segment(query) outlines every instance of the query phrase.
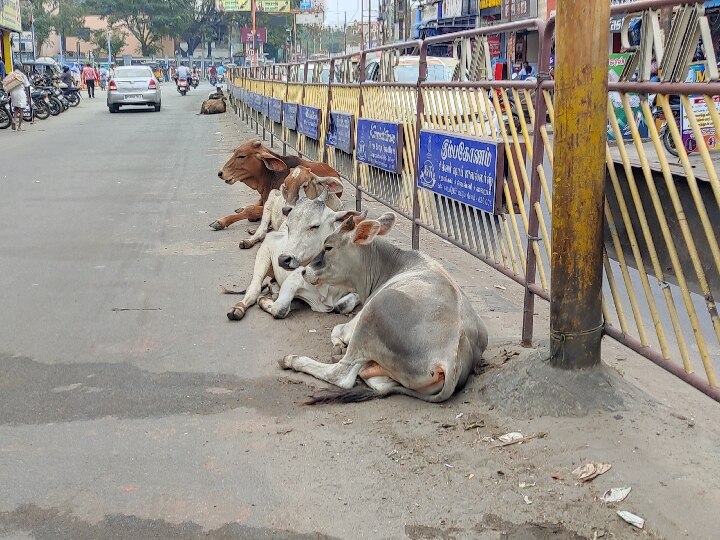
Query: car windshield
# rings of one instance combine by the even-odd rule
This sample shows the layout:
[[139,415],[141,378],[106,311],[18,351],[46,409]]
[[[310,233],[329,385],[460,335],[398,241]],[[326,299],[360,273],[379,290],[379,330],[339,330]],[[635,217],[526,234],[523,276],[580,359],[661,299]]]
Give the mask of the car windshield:
[[126,68],[117,68],[115,72],[115,78],[135,78],[152,77],[152,74],[149,68],[133,68],[130,67]]
[[[452,80],[454,68],[440,64],[427,64],[427,81],[436,81],[443,82]],[[407,64],[403,65],[398,65],[394,67],[396,81],[406,83],[416,83],[419,75],[419,64]]]

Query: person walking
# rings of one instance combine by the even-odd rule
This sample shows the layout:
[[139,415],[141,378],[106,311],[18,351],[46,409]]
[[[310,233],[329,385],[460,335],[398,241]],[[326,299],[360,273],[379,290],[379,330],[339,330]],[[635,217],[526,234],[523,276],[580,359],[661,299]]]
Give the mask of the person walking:
[[13,119],[12,130],[21,131],[24,110],[28,108],[31,101],[30,96],[30,84],[29,80],[23,71],[22,65],[17,64],[12,74],[19,80],[21,80],[21,84],[18,85],[9,92],[13,111]]
[[81,73],[83,83],[87,84],[88,98],[94,98],[94,91],[96,78],[96,74],[90,63],[87,63],[83,69]]

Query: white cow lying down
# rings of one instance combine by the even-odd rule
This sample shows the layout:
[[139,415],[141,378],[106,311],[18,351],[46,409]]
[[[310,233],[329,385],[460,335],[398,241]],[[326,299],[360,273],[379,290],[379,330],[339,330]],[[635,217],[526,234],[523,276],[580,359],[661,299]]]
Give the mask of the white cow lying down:
[[292,207],[297,203],[301,188],[309,199],[316,199],[325,187],[329,193],[326,205],[333,210],[340,210],[343,205],[337,194],[342,194],[343,187],[338,178],[332,177],[320,177],[314,174],[309,168],[299,166],[292,169],[281,186],[280,190],[271,190],[264,205],[261,220],[257,228],[250,238],[244,239],[239,242],[239,249],[247,249],[264,240],[267,233],[271,230],[279,231],[287,216],[283,212],[283,208],[287,206]]
[[[302,269],[284,270],[278,263],[279,255],[284,252],[287,239],[287,229],[283,224],[278,231],[268,233],[256,255],[252,279],[243,299],[232,307],[226,316],[231,320],[241,320],[249,308],[257,302],[262,309],[277,318],[285,318],[291,310],[293,299],[300,299],[310,306],[314,312],[327,312],[350,313],[359,303],[359,296],[349,288],[326,285],[312,285],[303,280]],[[354,211],[336,211],[326,206],[329,201],[329,186],[339,181],[333,177],[321,178],[315,177],[308,186],[308,192],[317,193],[322,186],[322,191],[313,202],[321,205],[333,213],[338,224],[348,217],[359,213]],[[279,287],[275,287],[272,297],[266,295],[259,298],[265,277],[273,278]],[[306,199],[305,190],[301,187],[299,191],[299,200]],[[263,220],[267,210],[269,214],[274,210],[265,206],[263,213]],[[340,206],[340,201],[335,197]]]
[[[355,290],[364,304],[363,308],[350,322],[336,326],[330,335],[334,346],[346,349],[345,355],[335,364],[324,364],[306,356],[288,355],[280,361],[281,368],[304,372],[344,389],[315,397],[308,403],[333,403],[362,401],[395,393],[403,394],[431,402],[441,402],[448,399],[480,365],[488,340],[486,327],[461,289],[438,262],[417,251],[401,249],[377,236],[386,234],[394,224],[395,215],[388,212],[375,221],[349,216],[339,229],[326,235],[327,224],[336,224],[334,213],[313,201],[301,200],[289,215],[286,223],[289,233],[285,252],[279,257],[283,268],[304,268],[305,279],[316,286],[333,285]],[[358,376],[368,385],[354,387]]]

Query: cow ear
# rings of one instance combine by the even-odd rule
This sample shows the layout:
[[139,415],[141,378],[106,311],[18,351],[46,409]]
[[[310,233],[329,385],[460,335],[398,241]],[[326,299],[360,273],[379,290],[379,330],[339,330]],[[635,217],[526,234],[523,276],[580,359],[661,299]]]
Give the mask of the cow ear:
[[287,217],[292,210],[294,208],[290,206],[286,206],[282,208],[282,211],[283,215]]
[[329,193],[334,194],[342,194],[343,190],[343,186],[337,178],[333,177],[325,177],[318,179],[318,182],[323,185],[327,186]]
[[396,219],[396,215],[391,212],[386,212],[379,217],[378,221],[381,227],[377,234],[380,235],[386,235],[390,231],[394,224]]
[[262,160],[266,167],[267,168],[276,172],[282,172],[288,169],[287,165],[279,158],[267,152],[257,154],[258,158]]
[[371,243],[380,231],[381,225],[379,221],[371,220],[364,220],[355,227],[353,237],[353,243],[359,245],[366,245]]
[[[337,222],[343,222],[352,217],[360,215],[365,216],[358,211],[353,211],[347,210],[349,211],[339,211],[335,212],[336,219],[334,220]],[[367,211],[362,211],[365,213]]]
[[358,216],[354,216],[350,215],[348,218],[343,221],[341,226],[339,230],[341,234],[343,234],[352,231],[355,227],[355,218]]

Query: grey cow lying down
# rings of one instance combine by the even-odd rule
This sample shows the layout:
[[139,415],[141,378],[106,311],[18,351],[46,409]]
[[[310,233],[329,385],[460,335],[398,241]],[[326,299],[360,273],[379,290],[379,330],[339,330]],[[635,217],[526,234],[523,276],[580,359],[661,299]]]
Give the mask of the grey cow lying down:
[[[417,251],[403,250],[378,237],[386,234],[394,224],[395,214],[385,213],[377,221],[350,215],[335,232],[322,236],[323,225],[335,219],[334,214],[315,201],[303,200],[290,212],[287,222],[288,238],[280,263],[286,268],[305,268],[304,277],[310,284],[346,287],[357,292],[365,307],[349,322],[335,326],[330,337],[335,349],[346,349],[344,356],[336,364],[324,364],[306,356],[288,355],[279,362],[282,368],[303,372],[338,386],[341,390],[315,396],[309,403],[335,403],[361,401],[393,394],[403,394],[431,402],[441,402],[448,399],[480,365],[488,340],[486,327],[461,289],[438,262]],[[358,376],[368,385],[354,387]]]
[[[279,319],[287,316],[292,308],[294,299],[301,299],[315,312],[327,312],[350,313],[359,303],[358,295],[346,287],[338,287],[324,284],[316,286],[307,283],[303,278],[302,269],[286,270],[279,266],[279,255],[284,252],[287,239],[287,230],[282,224],[278,231],[262,234],[265,239],[256,255],[252,279],[242,300],[234,305],[227,314],[229,320],[241,320],[249,308],[257,302],[262,309]],[[305,188],[317,203],[328,209],[338,223],[350,215],[357,215],[356,211],[335,211],[343,205],[336,195],[329,193],[332,188],[335,192],[342,187],[334,177],[316,177],[306,169],[298,168],[285,180],[285,194],[297,187],[298,200],[307,200]],[[290,207],[285,207],[275,198],[269,198],[263,209],[263,222],[269,214],[277,212],[284,218],[283,211],[288,211]],[[261,296],[264,281],[268,276],[274,280],[272,296]],[[307,179],[305,185],[295,185],[303,178]],[[280,192],[273,190],[280,197]]]

